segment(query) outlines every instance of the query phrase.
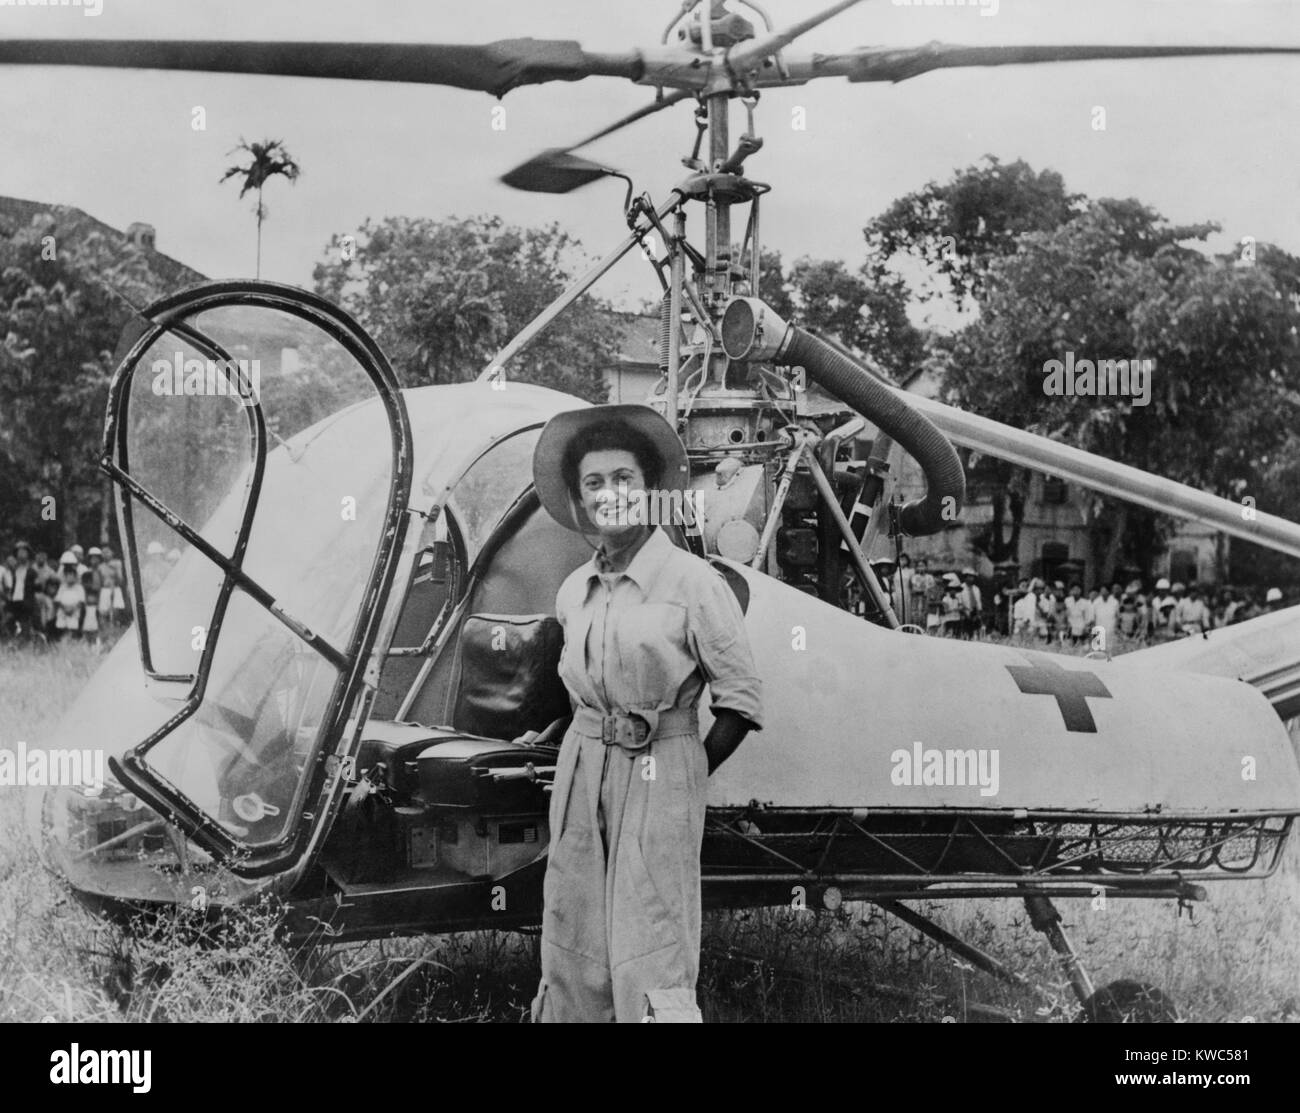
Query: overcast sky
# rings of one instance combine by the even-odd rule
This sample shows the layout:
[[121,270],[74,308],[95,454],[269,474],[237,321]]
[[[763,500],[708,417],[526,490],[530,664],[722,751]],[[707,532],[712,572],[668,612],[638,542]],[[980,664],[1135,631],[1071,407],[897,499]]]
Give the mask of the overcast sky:
[[[139,219],[156,225],[160,249],[214,278],[252,276],[255,244],[251,200],[218,180],[238,139],[282,138],[304,171],[296,186],[277,179],[268,188],[262,276],[305,286],[331,234],[354,230],[366,217],[498,214],[517,224],[561,223],[598,256],[623,235],[621,184],[606,181],[561,198],[510,191],[497,176],[543,148],[567,144],[651,100],[653,91],[609,78],[520,89],[506,95],[506,129],[493,131],[491,96],[435,87],[286,78],[12,67],[0,74],[0,194],[74,205],[119,228]],[[1300,254],[1300,55],[1287,58],[1088,63],[935,73],[895,85],[851,85],[839,78],[762,95],[757,129],[767,143],[747,172],[775,186],[763,209],[764,240],[790,259],[806,254],[863,261],[862,225],[897,197],[990,154],[1060,171],[1069,187],[1096,196],[1137,196],[1175,221],[1219,220],[1218,250],[1248,234]],[[649,0],[255,0],[103,0],[103,14],[90,18],[80,7],[0,7],[0,36],[480,42],[522,36],[576,39],[588,48],[611,50],[656,43],[680,5]],[[1282,0],[1003,0],[993,18],[972,7],[910,7],[870,0],[803,38],[800,50],[926,43],[1226,43],[1300,46],[1300,4]],[[693,133],[689,101],[585,151],[627,171],[658,199],[681,175]],[[646,263],[630,259],[599,289],[625,306],[655,292]],[[826,7],[822,0],[764,0],[778,25]],[[206,109],[206,132],[190,127],[195,105]],[[1092,129],[1093,106],[1106,109],[1107,130]],[[793,107],[805,108],[807,130],[790,127]]]

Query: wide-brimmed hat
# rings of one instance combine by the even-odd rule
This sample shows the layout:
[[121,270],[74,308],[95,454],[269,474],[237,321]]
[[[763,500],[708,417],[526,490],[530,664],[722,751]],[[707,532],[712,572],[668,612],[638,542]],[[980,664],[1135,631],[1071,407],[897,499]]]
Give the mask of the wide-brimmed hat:
[[689,467],[685,446],[664,417],[647,406],[639,404],[612,404],[562,412],[552,417],[543,429],[533,454],[533,478],[540,501],[549,514],[564,527],[577,532],[595,532],[593,527],[583,528],[574,516],[574,497],[563,476],[563,462],[566,450],[575,437],[598,424],[617,422],[625,424],[646,436],[656,448],[664,463],[664,468],[656,489],[663,492],[686,491],[689,479]]
[[19,539],[13,546],[12,552],[15,554],[21,549],[26,549],[29,555],[32,553],[32,546],[25,540]]

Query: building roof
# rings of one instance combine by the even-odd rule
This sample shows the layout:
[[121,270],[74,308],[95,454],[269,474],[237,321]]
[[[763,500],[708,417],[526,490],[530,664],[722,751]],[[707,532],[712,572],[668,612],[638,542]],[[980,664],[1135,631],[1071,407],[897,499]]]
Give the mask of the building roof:
[[[127,234],[72,206],[46,203],[11,197],[0,196],[0,237],[11,238],[23,228],[44,217],[50,217],[62,234],[78,237],[95,231],[121,243],[129,243]],[[145,251],[149,268],[159,280],[160,287],[166,292],[171,292],[204,280],[206,276],[154,248]]]
[[645,315],[631,312],[610,311],[608,317],[619,329],[619,349],[617,358],[618,364],[642,366],[650,370],[658,370],[658,353],[657,342],[659,326],[658,314]]

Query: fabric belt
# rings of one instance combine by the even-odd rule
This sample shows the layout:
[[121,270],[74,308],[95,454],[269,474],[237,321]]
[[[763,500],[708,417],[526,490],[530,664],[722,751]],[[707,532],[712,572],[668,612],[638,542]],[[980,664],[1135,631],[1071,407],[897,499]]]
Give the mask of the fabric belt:
[[698,716],[695,708],[678,708],[659,711],[643,709],[607,713],[585,705],[580,705],[574,711],[573,724],[582,733],[592,737],[598,737],[607,745],[617,745],[626,750],[637,751],[645,749],[653,739],[681,733],[698,733]]

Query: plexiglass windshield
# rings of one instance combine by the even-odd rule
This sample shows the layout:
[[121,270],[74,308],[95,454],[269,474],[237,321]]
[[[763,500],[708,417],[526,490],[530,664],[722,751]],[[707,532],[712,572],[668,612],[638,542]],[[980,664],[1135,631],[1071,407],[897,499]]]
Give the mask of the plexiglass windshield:
[[[194,315],[192,325],[235,363],[234,385],[221,365],[212,372],[209,346],[173,331],[153,342],[133,380],[126,410],[128,473],[227,558],[235,555],[247,504],[257,496],[242,569],[269,596],[288,622],[236,587],[223,616],[216,605],[224,573],[206,554],[137,502],[128,513],[144,598],[144,620],[154,676],[193,677],[209,638],[216,639],[200,708],[147,752],[146,763],[237,839],[252,845],[279,841],[302,808],[299,787],[340,670],[297,633],[309,631],[340,652],[347,648],[384,529],[392,469],[392,440],[387,416],[363,367],[335,339],[306,321],[266,307],[228,306]],[[258,492],[248,426],[248,398],[262,401],[268,450]]]

